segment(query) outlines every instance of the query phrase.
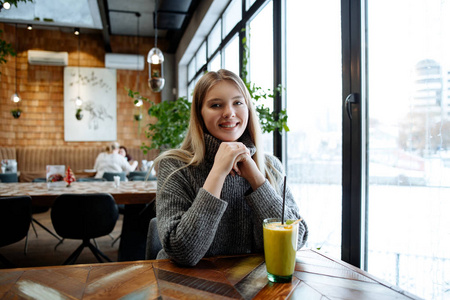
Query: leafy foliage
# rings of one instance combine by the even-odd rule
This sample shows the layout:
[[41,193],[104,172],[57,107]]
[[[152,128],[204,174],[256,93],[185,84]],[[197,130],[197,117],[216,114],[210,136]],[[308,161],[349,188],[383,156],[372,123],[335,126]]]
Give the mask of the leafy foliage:
[[[241,72],[241,77],[247,88],[251,97],[255,102],[255,108],[259,116],[262,131],[265,133],[269,133],[277,130],[280,132],[284,130],[288,132],[289,128],[287,125],[287,118],[288,118],[286,110],[282,110],[278,113],[258,102],[260,100],[274,99],[276,95],[281,93],[284,88],[280,85],[273,91],[270,89],[264,90],[263,88],[248,80],[248,72],[247,68],[249,60],[250,51],[248,45],[246,36],[242,40],[244,52],[243,59],[243,66]],[[245,29],[241,30],[245,32]]]
[[[11,44],[1,39],[0,40],[0,64],[6,63],[7,61],[5,58],[7,55],[16,56],[16,51],[15,53],[14,49]],[[0,32],[0,37],[3,31],[1,29]]]
[[[13,48],[11,44],[1,39],[0,40],[0,64],[6,63],[7,61],[5,58],[6,55],[16,56],[16,53]],[[19,2],[25,2],[23,3],[30,2],[34,2],[31,0],[10,0],[6,2],[8,2],[16,7]],[[0,37],[3,31],[1,29],[0,32]]]
[[145,133],[147,138],[151,139],[150,147],[144,143],[141,147],[146,154],[150,149],[171,148],[176,148],[181,144],[185,137],[189,122],[190,114],[190,103],[185,97],[181,97],[174,101],[163,101],[157,104],[145,97],[141,96],[139,92],[135,92],[128,88],[128,95],[134,99],[134,105],[140,100],[148,102],[152,104],[148,111],[148,115],[157,119],[155,123],[151,123],[147,124],[147,130]]

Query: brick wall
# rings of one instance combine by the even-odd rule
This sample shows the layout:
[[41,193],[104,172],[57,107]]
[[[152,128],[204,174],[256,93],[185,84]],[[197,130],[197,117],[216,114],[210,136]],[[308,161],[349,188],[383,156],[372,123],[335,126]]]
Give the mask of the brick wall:
[[[63,75],[64,67],[54,66],[37,66],[28,64],[27,51],[32,50],[65,51],[69,53],[69,59],[68,66],[78,66],[78,38],[71,31],[49,30],[35,30],[29,31],[22,25],[17,26],[17,44],[16,40],[16,26],[0,22],[0,28],[3,32],[1,38],[12,44],[17,49],[18,57],[6,56],[7,63],[0,65],[0,128],[0,146],[71,146],[75,147],[86,146],[106,146],[110,142],[64,142],[64,104]],[[143,111],[142,130],[138,134],[138,123],[133,119],[134,107],[132,99],[128,97],[125,87],[140,91],[141,94],[157,103],[161,100],[160,93],[152,93],[147,86],[148,68],[147,63],[144,71],[117,70],[117,141],[121,144],[131,147],[138,147],[144,142],[148,143],[144,133],[144,125],[150,122],[150,118],[146,113],[149,107],[148,103],[144,104]],[[82,34],[80,36],[80,67],[104,67],[104,58],[105,52],[102,34]],[[143,38],[120,36],[111,36],[112,53],[137,53],[139,44],[139,54],[146,56],[147,52],[153,47],[154,42],[153,38]],[[22,100],[20,106],[23,112],[19,119],[14,119],[9,111],[16,106],[10,99],[15,90],[15,59],[17,59],[17,89]],[[158,40],[158,46],[164,51],[166,45],[163,40]]]

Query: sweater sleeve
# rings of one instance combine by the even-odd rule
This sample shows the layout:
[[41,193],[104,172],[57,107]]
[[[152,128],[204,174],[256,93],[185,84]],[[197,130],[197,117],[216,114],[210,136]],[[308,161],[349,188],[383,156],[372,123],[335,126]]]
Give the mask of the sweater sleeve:
[[172,174],[172,172],[181,167],[181,163],[173,159],[164,159],[159,163],[158,182],[158,188],[156,202],[156,211],[158,222],[158,232],[165,252],[175,261],[183,265],[193,266],[197,264],[205,255],[214,239],[216,231],[227,206],[226,202],[217,198],[202,188],[197,191],[193,190],[192,184],[189,183],[189,175],[187,169],[179,170]]
[[[262,224],[264,219],[269,218],[281,218],[283,202],[282,196],[276,192],[267,179],[266,179],[265,183],[246,197],[246,200],[251,207],[254,213],[254,235],[256,247],[262,247],[263,243],[263,235]],[[285,208],[285,220],[296,220],[301,218],[298,207],[288,186],[286,187]],[[308,228],[306,223],[303,219],[299,224],[298,249],[299,249],[305,245],[308,235]],[[282,165],[280,161],[274,157],[268,155],[266,159],[270,159],[275,168],[283,174],[284,173]],[[284,183],[281,180],[277,182],[282,192]]]

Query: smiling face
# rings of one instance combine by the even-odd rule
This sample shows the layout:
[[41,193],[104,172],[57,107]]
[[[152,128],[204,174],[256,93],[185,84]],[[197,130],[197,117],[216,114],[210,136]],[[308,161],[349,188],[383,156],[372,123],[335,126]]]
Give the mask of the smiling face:
[[239,90],[231,81],[223,80],[215,85],[206,93],[201,110],[201,114],[206,128],[211,135],[225,142],[233,142],[238,140],[244,132],[247,126],[249,114],[248,108],[243,95]]

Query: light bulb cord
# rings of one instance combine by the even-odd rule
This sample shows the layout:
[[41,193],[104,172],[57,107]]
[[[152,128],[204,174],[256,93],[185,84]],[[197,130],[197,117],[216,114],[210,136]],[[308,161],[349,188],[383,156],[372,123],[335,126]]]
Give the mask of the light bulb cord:
[[17,95],[17,64],[18,52],[18,48],[17,43],[18,45],[17,30],[17,22],[15,25],[15,48],[16,46],[15,53],[16,51],[15,56],[15,94]]
[[80,98],[80,86],[81,82],[80,75],[80,35],[78,35],[78,98]]
[[158,30],[157,28],[158,26],[157,20],[158,16],[158,10],[157,12],[158,6],[158,0],[155,0],[155,20],[154,24],[155,30],[155,48],[157,48],[157,44]]

